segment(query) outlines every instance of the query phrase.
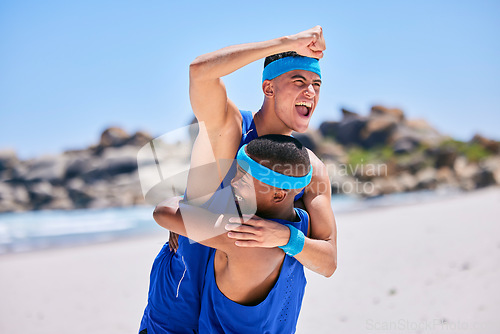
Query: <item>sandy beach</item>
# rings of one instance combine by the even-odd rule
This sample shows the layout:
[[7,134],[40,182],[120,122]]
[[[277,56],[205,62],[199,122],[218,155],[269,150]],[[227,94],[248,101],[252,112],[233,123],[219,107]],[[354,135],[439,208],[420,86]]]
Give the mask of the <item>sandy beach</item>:
[[[308,285],[298,326],[299,333],[500,333],[500,187],[408,205],[337,214],[338,234],[338,271],[328,280],[307,270]],[[150,268],[154,258],[168,237],[168,231],[159,231],[156,235],[92,245],[0,256],[0,333],[72,333],[136,333],[146,303]]]

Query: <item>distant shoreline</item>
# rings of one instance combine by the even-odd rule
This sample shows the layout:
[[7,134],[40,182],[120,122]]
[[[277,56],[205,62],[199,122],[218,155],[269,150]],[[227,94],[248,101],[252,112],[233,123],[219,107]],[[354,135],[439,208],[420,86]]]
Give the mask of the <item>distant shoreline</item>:
[[[156,234],[164,230],[155,223],[152,217],[153,206],[147,205],[133,207],[66,210],[48,210],[0,214],[0,257],[10,254],[35,252],[52,249],[60,249],[125,240]],[[379,211],[404,206],[411,206],[460,197],[470,193],[456,190],[440,190],[384,195],[377,198],[363,199],[342,195],[332,196],[332,206],[335,215],[347,215],[370,211]],[[480,192],[480,189],[471,193]],[[484,189],[496,189],[494,187]]]

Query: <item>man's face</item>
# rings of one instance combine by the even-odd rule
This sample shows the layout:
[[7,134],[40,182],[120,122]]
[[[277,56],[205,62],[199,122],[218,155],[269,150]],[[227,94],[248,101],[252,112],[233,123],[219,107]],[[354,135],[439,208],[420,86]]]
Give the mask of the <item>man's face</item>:
[[240,208],[241,212],[244,214],[255,214],[258,207],[261,208],[265,206],[265,203],[269,201],[268,198],[270,195],[270,187],[254,179],[254,178],[238,165],[237,166],[237,172],[235,176],[231,181],[231,185],[233,189],[233,192]]
[[309,71],[301,70],[294,70],[285,73],[275,78],[272,82],[275,94],[274,99],[276,114],[281,121],[291,129],[297,132],[306,132],[312,115],[318,103],[321,83],[321,80],[318,74]]

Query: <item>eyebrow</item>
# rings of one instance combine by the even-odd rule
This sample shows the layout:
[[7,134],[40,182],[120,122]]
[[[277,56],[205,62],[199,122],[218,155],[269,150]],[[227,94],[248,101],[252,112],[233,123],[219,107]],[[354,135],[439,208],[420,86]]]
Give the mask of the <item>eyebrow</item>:
[[[300,75],[297,75],[299,74],[293,76],[290,78],[295,79],[301,79],[305,81],[307,81],[307,80],[304,76]],[[321,83],[323,82],[319,79],[315,79],[314,81],[313,79],[313,82],[317,82]]]

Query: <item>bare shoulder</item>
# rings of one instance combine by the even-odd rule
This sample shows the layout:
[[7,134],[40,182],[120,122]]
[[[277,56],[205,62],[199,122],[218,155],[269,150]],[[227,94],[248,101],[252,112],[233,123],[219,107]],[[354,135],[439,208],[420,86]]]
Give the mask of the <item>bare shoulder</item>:
[[[228,110],[228,116],[223,123],[219,124],[199,119],[199,130],[193,149],[191,156],[191,167],[195,167],[210,164],[216,161],[220,162],[224,160],[228,162],[234,158],[238,149],[242,134],[242,115],[234,104],[231,104],[230,113]],[[217,176],[213,179],[220,183],[220,175],[225,175],[227,171],[223,170],[216,172]],[[206,179],[206,174],[201,179]],[[225,169],[222,165],[220,168]]]
[[312,152],[308,149],[313,172],[313,176],[311,182],[305,189],[303,200],[305,208],[309,215],[310,221],[310,229],[309,234],[311,238],[322,240],[334,240],[336,232],[335,221],[331,204],[331,184],[329,178],[327,169],[324,163]]
[[312,182],[325,181],[329,180],[328,175],[328,171],[323,161],[317,157],[315,153],[308,149],[307,150],[308,152],[311,165],[313,168],[313,177]]
[[242,116],[237,107],[233,103],[229,103],[228,106],[227,116],[224,123],[220,124],[216,124],[207,122],[206,126],[214,154],[216,159],[230,159],[234,158],[240,142],[242,134]]

